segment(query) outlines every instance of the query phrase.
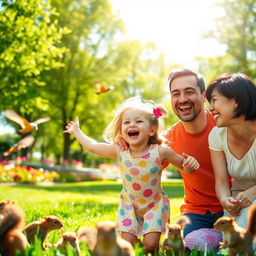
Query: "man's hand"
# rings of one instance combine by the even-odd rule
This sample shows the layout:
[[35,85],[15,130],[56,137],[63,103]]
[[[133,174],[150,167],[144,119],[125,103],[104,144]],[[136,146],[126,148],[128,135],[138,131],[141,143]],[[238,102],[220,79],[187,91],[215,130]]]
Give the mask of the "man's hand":
[[120,137],[113,143],[116,145],[120,148],[121,151],[124,151],[128,149],[128,145],[126,141],[121,137]]

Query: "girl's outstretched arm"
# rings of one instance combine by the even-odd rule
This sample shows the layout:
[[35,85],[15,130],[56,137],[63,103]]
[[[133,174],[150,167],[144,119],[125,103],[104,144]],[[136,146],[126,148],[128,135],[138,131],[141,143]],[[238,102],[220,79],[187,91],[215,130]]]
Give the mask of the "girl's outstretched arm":
[[66,127],[66,130],[62,132],[65,133],[73,134],[82,146],[84,147],[90,152],[99,156],[107,158],[117,158],[118,154],[118,146],[114,145],[115,144],[100,143],[90,137],[89,137],[82,132],[79,126],[79,121],[77,116],[75,122],[73,121],[69,122]]
[[195,158],[184,153],[181,155],[177,154],[175,151],[168,147],[164,145],[160,145],[159,148],[160,157],[163,163],[166,161],[187,173],[193,173],[200,166],[198,162]]

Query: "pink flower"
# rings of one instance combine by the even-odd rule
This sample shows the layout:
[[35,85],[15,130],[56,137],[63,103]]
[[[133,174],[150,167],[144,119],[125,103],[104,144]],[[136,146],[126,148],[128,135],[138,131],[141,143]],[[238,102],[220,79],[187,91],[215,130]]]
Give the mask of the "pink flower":
[[133,189],[137,191],[141,189],[141,185],[137,183],[133,183],[132,185]]
[[150,197],[152,194],[153,193],[151,189],[146,189],[143,193],[144,196],[146,197]]
[[144,159],[148,159],[149,158],[151,154],[149,153],[147,153],[141,157]]
[[148,220],[152,220],[154,218],[154,214],[151,212],[150,212],[144,217]]
[[125,218],[122,222],[124,226],[127,226],[125,227],[130,226],[131,226],[132,222],[133,221],[129,218]]
[[154,207],[154,203],[153,202],[149,204],[148,207],[150,209]]
[[162,116],[163,115],[160,108],[154,108],[153,110],[153,114],[158,118]]
[[68,163],[68,159],[64,159],[62,162],[63,164],[67,164]]
[[139,174],[139,169],[135,168],[131,168],[130,171],[131,174],[136,176],[137,175]]

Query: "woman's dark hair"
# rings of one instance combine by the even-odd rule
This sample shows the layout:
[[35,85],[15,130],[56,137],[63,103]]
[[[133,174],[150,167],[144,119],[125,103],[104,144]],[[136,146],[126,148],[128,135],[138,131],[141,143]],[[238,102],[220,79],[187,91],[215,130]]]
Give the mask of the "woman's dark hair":
[[233,74],[224,74],[216,78],[211,82],[207,88],[206,93],[206,98],[210,103],[213,90],[215,89],[224,96],[229,99],[233,99],[237,104],[237,106],[234,117],[238,117],[245,114],[245,120],[256,120],[256,87],[250,78],[246,74],[242,73],[235,73]]

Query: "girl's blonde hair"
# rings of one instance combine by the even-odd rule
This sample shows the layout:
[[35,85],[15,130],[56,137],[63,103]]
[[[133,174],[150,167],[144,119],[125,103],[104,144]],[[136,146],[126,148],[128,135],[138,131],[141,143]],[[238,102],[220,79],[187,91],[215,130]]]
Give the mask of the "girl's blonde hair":
[[141,111],[143,111],[148,118],[151,126],[156,128],[156,132],[154,136],[151,136],[148,143],[151,144],[161,144],[162,140],[160,139],[158,134],[164,127],[164,123],[162,117],[156,114],[160,110],[163,116],[167,115],[167,111],[165,107],[161,104],[157,104],[150,100],[144,100],[140,98],[136,97],[131,97],[124,101],[124,103],[119,106],[115,112],[115,116],[106,129],[104,133],[104,136],[107,141],[112,143],[120,137],[121,137],[122,119],[122,115],[126,110],[131,109],[135,109]]

